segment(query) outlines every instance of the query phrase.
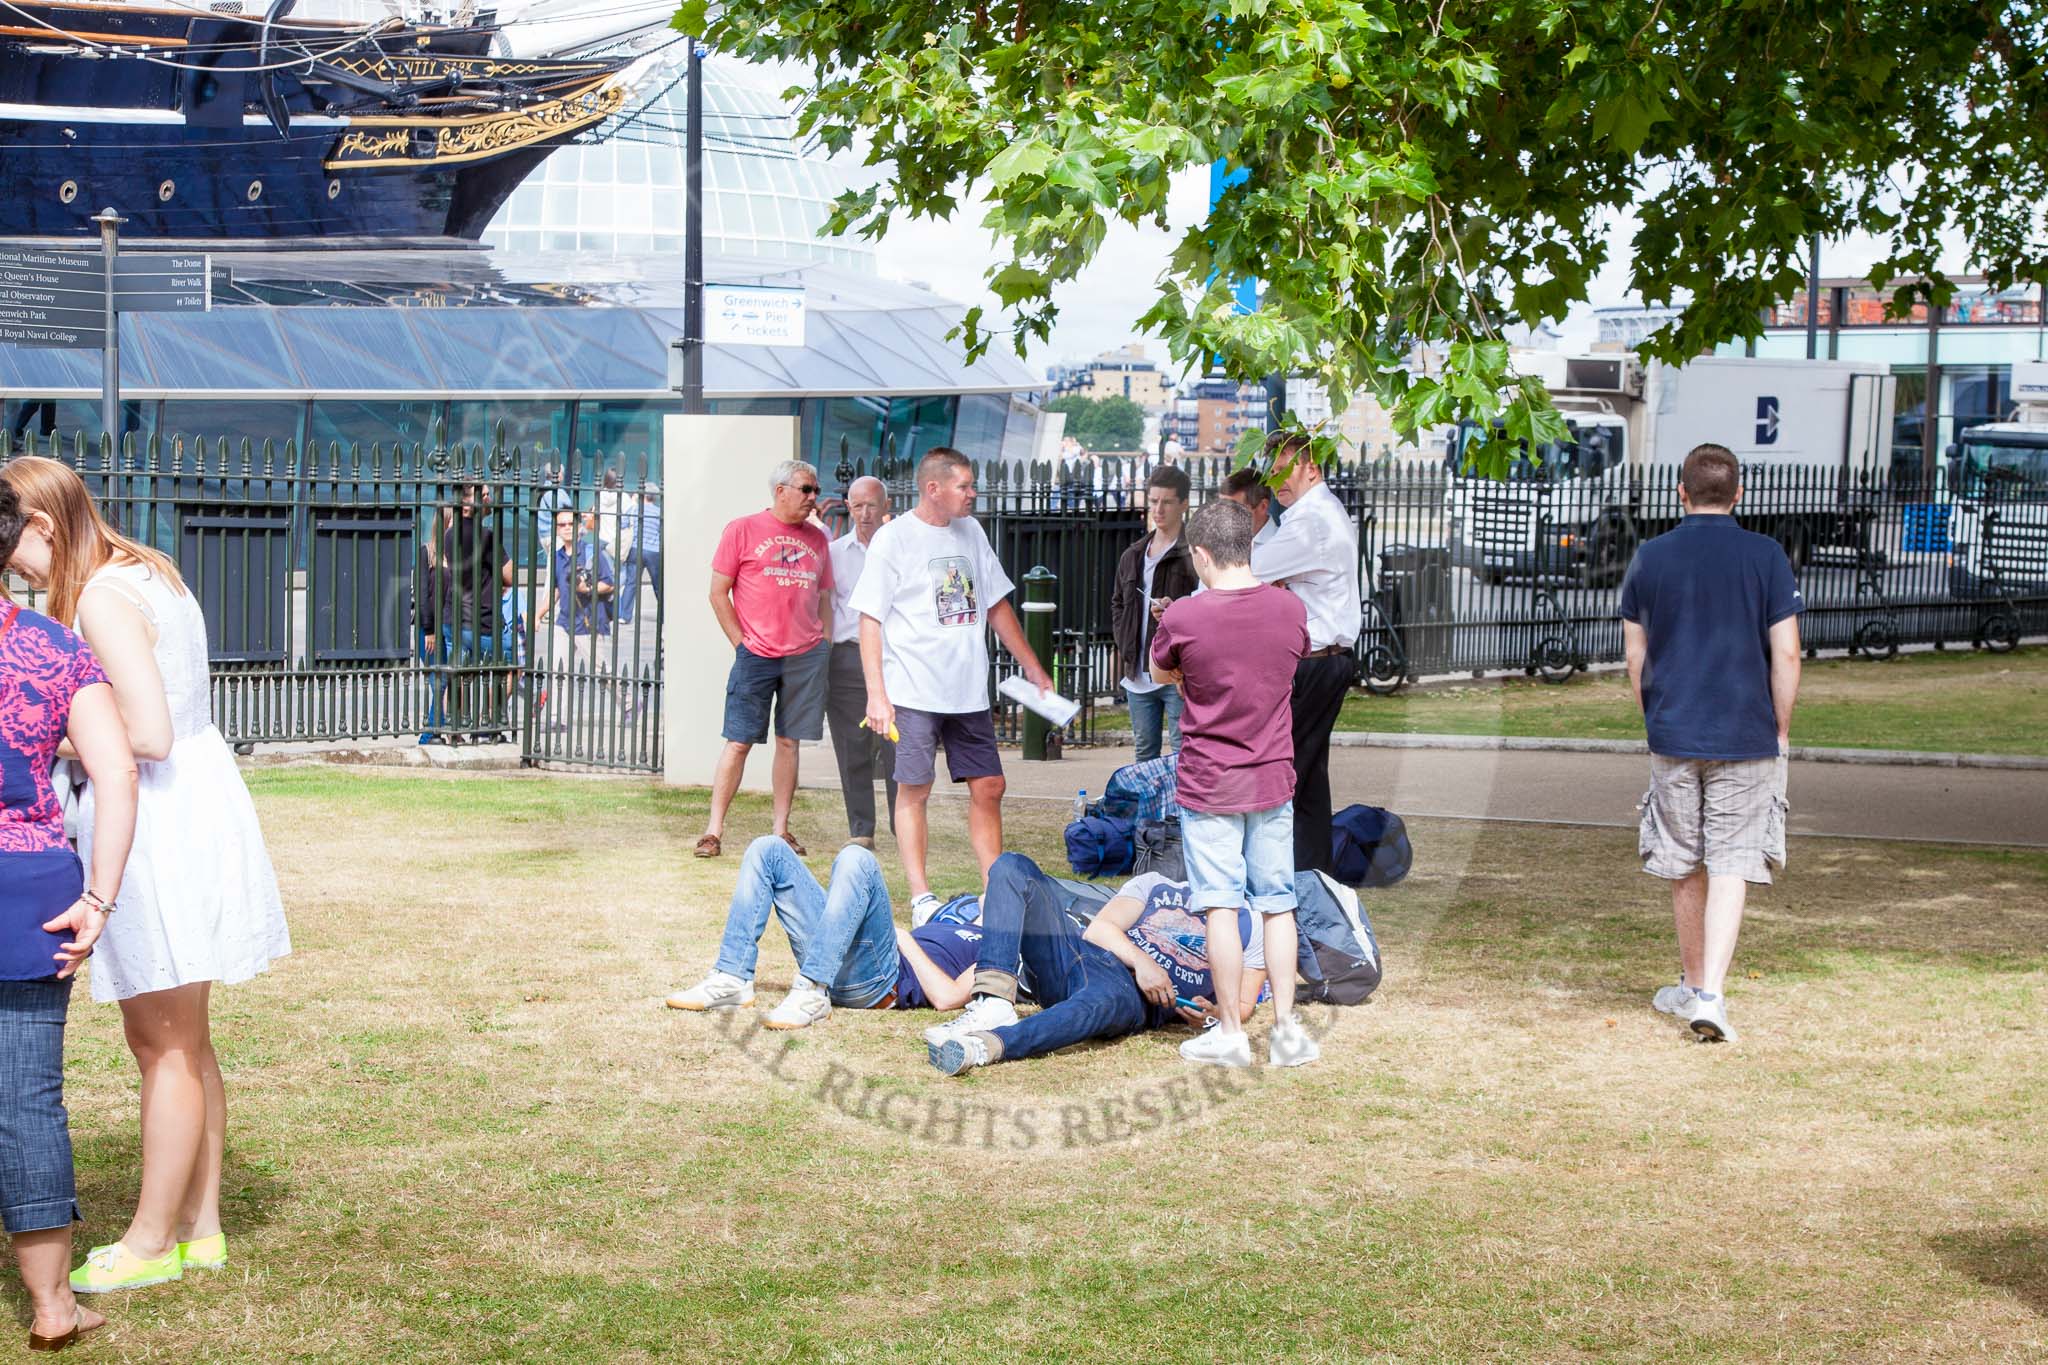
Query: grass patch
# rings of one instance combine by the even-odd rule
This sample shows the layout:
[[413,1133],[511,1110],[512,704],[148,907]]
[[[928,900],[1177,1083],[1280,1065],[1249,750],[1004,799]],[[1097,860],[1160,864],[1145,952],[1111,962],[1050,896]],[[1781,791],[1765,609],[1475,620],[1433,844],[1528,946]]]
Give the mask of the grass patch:
[[[1807,661],[1792,731],[1795,745],[2048,756],[2048,651],[2033,648],[2010,655],[1922,652],[1879,663],[1855,658]],[[1562,738],[1643,739],[1643,726],[1624,672],[1577,677],[1564,686],[1517,678],[1427,687],[1383,698],[1358,691],[1346,702],[1337,728],[1355,731]]]
[[[251,777],[290,905],[297,952],[260,981],[220,992],[216,1020],[232,1098],[227,1190],[232,1270],[114,1298],[100,1352],[119,1359],[403,1361],[934,1360],[970,1354],[1037,1361],[2021,1359],[2048,1349],[2042,1302],[2048,1203],[2039,1022],[2048,999],[2048,854],[1796,840],[1791,877],[1755,902],[1732,995],[1740,1047],[1697,1047],[1646,1005],[1673,970],[1666,915],[1624,832],[1414,820],[1415,874],[1372,900],[1390,977],[1371,1006],[1327,1014],[1324,1065],[1279,1075],[1184,1071],[1165,1032],[947,1081],[925,1066],[916,1015],[837,1012],[824,1026],[788,1037],[660,1008],[663,994],[709,970],[737,858],[692,860],[704,796],[631,781],[406,775],[286,768]],[[70,1093],[89,1244],[117,1236],[136,1191],[135,1087],[114,1011],[81,998],[72,1015]],[[1058,811],[1023,802],[1010,843],[1056,863]],[[965,881],[964,824],[955,802],[934,823],[943,891]],[[837,802],[805,796],[795,827],[827,866]],[[794,971],[773,929],[759,973],[766,1006]],[[764,803],[741,799],[734,846],[767,826]]]

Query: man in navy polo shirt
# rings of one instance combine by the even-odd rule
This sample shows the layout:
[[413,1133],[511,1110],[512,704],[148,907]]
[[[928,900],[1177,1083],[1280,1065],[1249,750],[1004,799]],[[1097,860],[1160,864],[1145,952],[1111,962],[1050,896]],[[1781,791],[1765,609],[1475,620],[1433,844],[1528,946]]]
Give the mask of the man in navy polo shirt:
[[1742,493],[1739,464],[1726,447],[1704,443],[1689,452],[1680,474],[1680,500],[1686,514],[1677,528],[1642,545],[1623,585],[1620,605],[1628,670],[1646,725],[1653,774],[1641,807],[1639,850],[1646,872],[1670,881],[1682,972],[1680,982],[1655,992],[1653,1007],[1683,1019],[1703,1041],[1734,1041],[1723,994],[1750,883],[1770,884],[1772,866],[1785,866],[1786,778],[1790,723],[1800,676],[1798,614],[1804,606],[1787,557],[1776,540],[1739,528],[1731,513]]

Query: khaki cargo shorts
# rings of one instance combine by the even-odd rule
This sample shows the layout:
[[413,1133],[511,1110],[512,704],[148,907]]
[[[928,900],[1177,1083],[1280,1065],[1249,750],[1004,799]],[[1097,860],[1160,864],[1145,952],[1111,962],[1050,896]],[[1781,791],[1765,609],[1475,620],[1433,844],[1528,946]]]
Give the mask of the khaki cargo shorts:
[[1748,882],[1770,885],[1773,865],[1782,870],[1786,862],[1786,844],[1788,760],[1783,756],[1745,761],[1717,761],[1673,758],[1651,754],[1651,785],[1640,802],[1639,851],[1646,873],[1665,879],[1682,880],[1703,864],[1710,875],[1739,876]]

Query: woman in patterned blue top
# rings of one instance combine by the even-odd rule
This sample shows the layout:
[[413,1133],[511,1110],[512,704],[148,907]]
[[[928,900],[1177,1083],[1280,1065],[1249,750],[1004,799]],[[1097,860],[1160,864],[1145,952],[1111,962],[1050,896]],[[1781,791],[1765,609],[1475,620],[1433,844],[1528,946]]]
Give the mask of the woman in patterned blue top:
[[[57,1350],[105,1319],[78,1306],[68,1283],[71,1223],[78,1217],[67,1115],[63,1103],[63,1033],[73,974],[101,934],[119,890],[134,828],[138,773],[112,690],[89,648],[67,629],[0,596],[0,1106],[10,1117],[0,1128],[0,1213],[34,1310],[30,1349]],[[65,839],[63,814],[49,777],[60,744],[67,740],[100,791],[91,879]],[[0,565],[12,555],[24,524],[17,494],[0,482]]]

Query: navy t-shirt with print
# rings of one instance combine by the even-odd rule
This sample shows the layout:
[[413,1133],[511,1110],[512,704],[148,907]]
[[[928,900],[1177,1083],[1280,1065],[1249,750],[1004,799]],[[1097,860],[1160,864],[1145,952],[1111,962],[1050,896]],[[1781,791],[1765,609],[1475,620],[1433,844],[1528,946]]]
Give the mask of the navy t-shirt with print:
[[[1131,942],[1167,972],[1177,995],[1190,1000],[1216,998],[1209,962],[1206,913],[1193,907],[1189,883],[1172,880],[1160,873],[1143,873],[1124,883],[1116,897],[1138,899],[1143,909],[1126,933]],[[1263,934],[1254,934],[1250,914],[1239,910],[1239,933],[1247,968],[1263,969]]]
[[1770,686],[1769,629],[1803,610],[1803,602],[1784,549],[1769,537],[1742,529],[1730,514],[1688,514],[1676,528],[1641,545],[1621,589],[1620,616],[1643,627],[1648,639],[1642,686],[1649,749],[1666,757],[1727,761],[1767,758],[1777,755],[1777,727]]
[[[982,934],[979,924],[932,922],[911,931],[913,940],[924,950],[946,978],[955,978],[976,965]],[[930,1002],[917,978],[909,960],[905,958],[900,962],[895,1009],[927,1008]]]

